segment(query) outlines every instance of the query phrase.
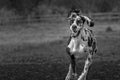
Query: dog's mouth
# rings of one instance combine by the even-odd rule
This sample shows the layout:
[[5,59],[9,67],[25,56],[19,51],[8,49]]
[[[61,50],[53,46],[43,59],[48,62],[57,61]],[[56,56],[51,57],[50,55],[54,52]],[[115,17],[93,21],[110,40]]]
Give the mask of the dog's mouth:
[[74,31],[72,32],[77,33],[77,28],[72,30]]
[[80,30],[82,29],[78,28],[72,28],[72,35],[73,37],[77,37],[80,33]]
[[74,25],[73,27],[72,25],[72,29],[73,33],[77,33],[78,31],[78,30],[77,26]]

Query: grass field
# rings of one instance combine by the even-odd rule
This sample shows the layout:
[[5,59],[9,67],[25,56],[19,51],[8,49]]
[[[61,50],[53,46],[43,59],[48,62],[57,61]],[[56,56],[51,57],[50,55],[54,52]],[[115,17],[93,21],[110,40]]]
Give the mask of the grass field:
[[[0,79],[3,80],[48,80],[46,79],[53,80],[63,80],[67,73],[68,69],[69,61],[68,56],[65,51],[65,49],[69,35],[69,24],[67,23],[40,23],[42,24],[35,23],[35,24],[8,26],[1,26],[0,33],[0,64],[1,62],[0,69]],[[88,79],[91,80],[119,80],[120,78],[120,27],[120,23],[111,23],[105,22],[107,23],[96,23],[94,30],[97,39],[98,45],[98,50],[97,54],[94,55],[94,62],[91,67],[88,75]],[[82,70],[84,65],[84,58],[81,58],[77,68],[78,68],[78,72],[79,74]],[[107,32],[106,31],[106,27],[111,27],[113,31]]]

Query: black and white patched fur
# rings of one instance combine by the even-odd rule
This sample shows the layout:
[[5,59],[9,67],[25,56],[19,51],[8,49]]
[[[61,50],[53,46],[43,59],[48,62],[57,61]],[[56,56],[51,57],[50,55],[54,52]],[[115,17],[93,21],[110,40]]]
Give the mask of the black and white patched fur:
[[[92,30],[84,26],[85,23],[87,23],[89,27],[93,27],[94,26],[94,22],[89,18],[86,16],[81,15],[80,11],[78,10],[74,10],[72,11],[68,14],[68,18],[70,22],[70,29],[71,33],[70,37],[68,41],[68,44],[66,50],[70,58],[70,64],[68,73],[65,79],[66,80],[70,80],[72,78],[78,78],[78,80],[86,80],[86,78],[89,68],[92,63],[92,58],[94,53],[96,53],[97,49],[96,39]],[[84,69],[80,76],[77,77],[76,68],[76,60],[78,60],[83,57],[87,57],[85,64]]]

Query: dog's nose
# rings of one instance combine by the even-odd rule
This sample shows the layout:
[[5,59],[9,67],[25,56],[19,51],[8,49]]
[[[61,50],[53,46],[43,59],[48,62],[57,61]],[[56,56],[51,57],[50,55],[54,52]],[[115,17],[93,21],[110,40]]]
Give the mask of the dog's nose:
[[72,26],[72,30],[75,34],[77,31],[77,26],[75,25]]
[[75,26],[74,24],[72,27],[73,30],[77,28],[76,24]]

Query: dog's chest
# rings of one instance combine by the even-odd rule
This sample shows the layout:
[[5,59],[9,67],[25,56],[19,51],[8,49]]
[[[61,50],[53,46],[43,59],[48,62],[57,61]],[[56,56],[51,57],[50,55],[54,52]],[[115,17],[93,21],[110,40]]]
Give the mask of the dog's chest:
[[71,54],[74,55],[78,56],[78,57],[87,53],[87,45],[86,47],[87,42],[81,41],[78,39],[73,38],[73,40],[72,38],[68,46],[70,49]]

